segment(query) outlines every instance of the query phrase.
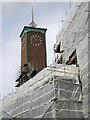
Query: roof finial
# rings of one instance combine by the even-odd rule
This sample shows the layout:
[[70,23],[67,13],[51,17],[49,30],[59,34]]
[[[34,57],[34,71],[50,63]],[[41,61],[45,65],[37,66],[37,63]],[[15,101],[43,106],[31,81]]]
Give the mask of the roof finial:
[[33,7],[32,10],[32,22],[34,22],[34,18]]
[[36,27],[37,26],[35,22],[34,21],[34,16],[33,7],[32,9],[32,22],[28,25],[31,27]]

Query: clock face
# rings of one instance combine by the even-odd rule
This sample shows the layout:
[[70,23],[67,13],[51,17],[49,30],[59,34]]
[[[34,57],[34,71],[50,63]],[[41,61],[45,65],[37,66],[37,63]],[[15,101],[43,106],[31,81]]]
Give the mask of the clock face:
[[38,35],[34,34],[36,35],[32,35],[30,38],[30,43],[35,46],[40,46],[42,43],[42,38]]

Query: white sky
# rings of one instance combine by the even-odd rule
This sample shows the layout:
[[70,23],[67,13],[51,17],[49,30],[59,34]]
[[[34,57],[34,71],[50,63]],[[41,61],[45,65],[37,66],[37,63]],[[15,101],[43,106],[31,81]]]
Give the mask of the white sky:
[[[12,89],[15,90],[15,81],[17,78],[19,73],[20,67],[20,63],[21,59],[20,54],[20,40],[19,36],[24,26],[29,24],[31,21],[31,9],[33,5],[34,7],[34,9],[35,21],[38,26],[37,27],[47,28],[46,40],[47,48],[47,59],[48,65],[52,63],[54,59],[53,45],[54,45],[56,40],[56,36],[58,32],[61,27],[62,22],[61,21],[65,19],[66,15],[66,11],[69,11],[70,9],[70,4],[67,2],[57,2],[53,3],[51,2],[45,3],[47,2],[42,3],[38,2],[40,3],[21,2],[3,2],[2,5],[2,10],[1,7],[1,3],[0,6],[0,15],[2,12],[2,16],[0,16],[1,17],[0,22],[2,26],[0,26],[0,28],[2,28],[2,33],[0,36],[0,37],[2,41],[2,44],[0,40],[0,56],[2,56],[2,62],[0,58],[0,65],[2,65],[2,67],[0,69],[2,68],[2,77],[0,71],[0,93],[2,93],[2,97],[6,96],[6,95],[12,91]],[[2,46],[2,50],[1,48]],[[1,33],[1,30],[0,31]]]

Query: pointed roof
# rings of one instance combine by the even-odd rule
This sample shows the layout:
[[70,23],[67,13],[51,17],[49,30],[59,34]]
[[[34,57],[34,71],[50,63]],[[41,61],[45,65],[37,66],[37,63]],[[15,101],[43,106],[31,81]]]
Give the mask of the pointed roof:
[[37,26],[35,22],[34,21],[34,16],[33,7],[32,9],[32,22],[28,25],[31,27],[36,27]]

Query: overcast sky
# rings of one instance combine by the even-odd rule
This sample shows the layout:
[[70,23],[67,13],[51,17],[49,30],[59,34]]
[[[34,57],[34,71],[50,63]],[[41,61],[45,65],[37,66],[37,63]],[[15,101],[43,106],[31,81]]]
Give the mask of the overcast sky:
[[[31,14],[32,6],[34,7],[34,11],[35,21],[37,25],[37,27],[46,28],[47,28],[46,38],[47,52],[47,61],[48,65],[52,63],[54,59],[53,45],[55,44],[56,39],[56,35],[57,35],[59,30],[61,27],[62,23],[61,21],[65,19],[66,15],[66,11],[69,11],[70,9],[70,4],[67,2],[57,2],[53,3],[51,2],[45,3],[40,3],[20,2],[8,2],[6,3],[2,3],[2,21],[1,20],[0,22],[2,22],[2,66],[3,69],[2,78],[0,78],[0,84],[2,79],[2,88],[0,87],[1,92],[3,97],[5,96],[13,90],[15,90],[15,81],[17,78],[19,73],[21,60],[20,53],[21,48],[20,44],[20,40],[19,36],[24,26],[29,24],[31,21]],[[0,43],[0,55],[1,53],[1,41]],[[0,63],[1,65],[1,61],[0,59]],[[1,9],[0,11],[1,13]],[[0,36],[1,38],[1,34]]]

